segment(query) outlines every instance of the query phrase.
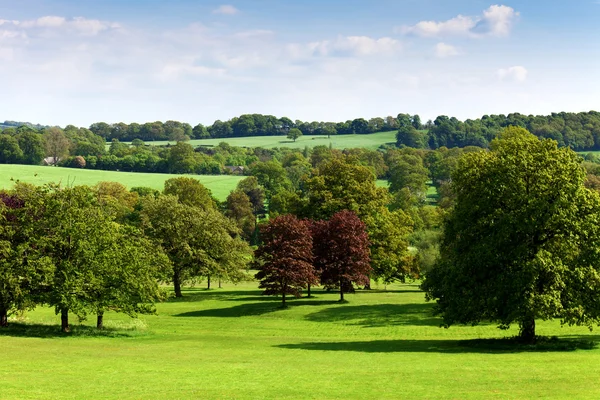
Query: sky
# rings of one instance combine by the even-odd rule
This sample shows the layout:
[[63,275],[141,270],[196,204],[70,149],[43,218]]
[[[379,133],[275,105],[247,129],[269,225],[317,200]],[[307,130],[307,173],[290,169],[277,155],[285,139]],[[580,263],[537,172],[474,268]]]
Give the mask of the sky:
[[141,122],[173,120],[206,124],[248,113],[267,114],[306,121],[343,121],[360,117],[367,118],[405,113],[419,114],[424,121],[443,114],[461,119],[478,118],[487,114],[573,112],[600,110],[600,0],[520,0],[499,2],[475,0],[240,0],[236,1],[188,0],[0,0],[0,120],[27,121],[40,124],[89,126],[92,122]]

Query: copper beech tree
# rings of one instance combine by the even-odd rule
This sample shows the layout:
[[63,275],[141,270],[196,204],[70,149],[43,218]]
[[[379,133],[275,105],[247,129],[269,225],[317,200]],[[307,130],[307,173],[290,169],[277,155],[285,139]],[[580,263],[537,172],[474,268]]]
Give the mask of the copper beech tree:
[[313,242],[308,222],[299,219],[292,215],[283,215],[272,220],[261,228],[261,234],[262,245],[254,252],[260,271],[255,275],[260,282],[259,288],[264,289],[264,295],[282,295],[282,306],[286,307],[286,295],[301,296],[301,290],[312,284],[319,283],[312,263],[313,259],[312,248]]
[[319,271],[321,284],[328,289],[339,288],[340,294],[340,301],[344,301],[344,293],[353,292],[353,284],[364,285],[369,284],[371,272],[369,242],[366,226],[354,212],[345,210],[333,215],[329,221],[315,221],[312,225],[314,266]]

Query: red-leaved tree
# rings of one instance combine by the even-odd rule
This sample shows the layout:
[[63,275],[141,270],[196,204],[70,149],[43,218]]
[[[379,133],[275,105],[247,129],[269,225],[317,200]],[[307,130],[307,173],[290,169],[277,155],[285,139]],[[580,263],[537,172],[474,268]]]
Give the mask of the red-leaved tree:
[[308,222],[299,219],[292,215],[283,215],[272,220],[261,228],[261,237],[262,245],[256,250],[255,255],[260,270],[255,277],[260,280],[259,288],[265,289],[263,294],[270,295],[282,295],[282,304],[285,308],[286,300],[286,295],[292,295],[296,297],[300,297],[302,289],[308,285],[319,283],[313,267],[312,238]]
[[312,226],[313,240],[314,244],[313,249],[315,270],[319,271],[321,283],[328,289],[339,288],[340,292],[340,301],[344,301],[344,293],[353,291],[353,284],[364,285],[369,284],[369,276],[371,272],[369,242],[365,225],[353,211],[344,210],[333,215],[329,221],[315,221]]

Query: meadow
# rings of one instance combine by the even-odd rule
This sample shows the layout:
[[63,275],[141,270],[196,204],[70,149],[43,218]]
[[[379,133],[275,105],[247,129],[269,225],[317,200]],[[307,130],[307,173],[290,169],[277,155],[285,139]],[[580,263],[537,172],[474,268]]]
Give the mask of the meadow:
[[538,334],[560,336],[560,340],[532,346],[520,346],[501,338],[516,334],[516,328],[502,332],[493,325],[440,328],[440,319],[431,315],[432,305],[426,302],[416,283],[382,286],[347,296],[349,304],[337,303],[338,294],[316,290],[314,298],[292,300],[288,309],[279,309],[280,299],[261,296],[255,281],[208,291],[201,288],[186,289],[183,299],[159,304],[157,316],[142,316],[137,320],[111,313],[105,316],[106,330],[98,334],[92,326],[93,320],[74,326],[73,333],[66,335],[59,334],[59,320],[50,309],[42,308],[26,313],[21,322],[12,321],[11,327],[0,330],[0,342],[4,357],[0,365],[1,399],[91,399],[109,398],[222,399],[396,399],[400,398],[501,399],[546,398],[596,399],[600,397],[600,351],[594,344],[600,337],[584,328],[560,327],[558,322],[538,322]]
[[9,189],[18,181],[40,185],[52,182],[64,184],[81,185],[93,185],[101,181],[113,181],[121,183],[129,188],[139,186],[151,187],[159,190],[163,189],[165,180],[181,176],[191,177],[197,179],[210,190],[217,199],[224,201],[228,195],[244,177],[227,175],[185,175],[108,171],[79,169],[43,166],[4,164],[0,166],[0,188]]
[[[325,135],[311,135],[303,136],[295,141],[286,138],[286,136],[268,136],[246,137],[206,139],[191,140],[187,142],[193,146],[216,146],[223,141],[233,146],[246,147],[257,147],[268,148],[283,147],[301,149],[307,147],[311,148],[320,145],[330,146],[335,149],[358,148],[363,148],[375,150],[384,144],[396,144],[396,131],[389,131],[362,135],[334,135],[329,138]],[[145,144],[156,145],[174,144],[177,142],[161,141],[147,142]]]

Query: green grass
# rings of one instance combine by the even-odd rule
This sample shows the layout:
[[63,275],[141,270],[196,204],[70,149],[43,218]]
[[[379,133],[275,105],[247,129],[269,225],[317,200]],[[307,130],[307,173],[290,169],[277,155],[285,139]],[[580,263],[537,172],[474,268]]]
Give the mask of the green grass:
[[[304,149],[306,146],[310,148],[319,145],[331,146],[336,149],[355,148],[365,148],[373,150],[386,143],[394,144],[396,141],[396,135],[397,131],[389,131],[363,135],[334,135],[329,138],[324,135],[309,135],[300,137],[295,142],[283,136],[266,136],[250,137],[191,140],[187,142],[195,147],[200,145],[209,146],[215,146],[222,142],[226,142],[232,146],[247,147],[259,147],[266,148],[283,147]],[[146,144],[160,145],[175,144],[175,142],[163,141],[157,141],[155,142],[146,142]]]
[[414,284],[394,285],[385,290],[361,291],[348,296],[349,304],[337,304],[338,294],[316,291],[316,298],[292,300],[288,309],[279,309],[279,300],[260,296],[254,282],[219,290],[188,289],[183,300],[159,304],[157,316],[143,316],[135,325],[126,317],[110,313],[104,319],[111,328],[99,335],[87,324],[76,328],[70,337],[58,333],[58,319],[50,309],[42,308],[26,314],[28,323],[0,331],[3,360],[0,364],[1,399],[139,399],[143,398],[164,399],[422,399],[510,399],[543,398],[600,399],[600,351],[594,344],[600,337],[583,328],[561,328],[557,322],[538,322],[538,334],[562,338],[533,346],[519,345],[501,338],[516,334],[516,329],[501,331],[492,326],[439,328],[441,320],[431,315],[431,304],[423,302],[423,295]]
[[185,176],[197,179],[210,190],[216,198],[223,201],[243,177],[226,175],[211,176],[203,175],[181,175],[146,173],[140,173],[76,169],[45,166],[15,165],[8,165],[2,164],[0,168],[0,188],[11,188],[16,180],[39,185],[52,182],[70,183],[76,185],[93,185],[101,181],[114,181],[119,182],[130,188],[137,186],[144,186],[162,190],[165,180],[179,176]]

